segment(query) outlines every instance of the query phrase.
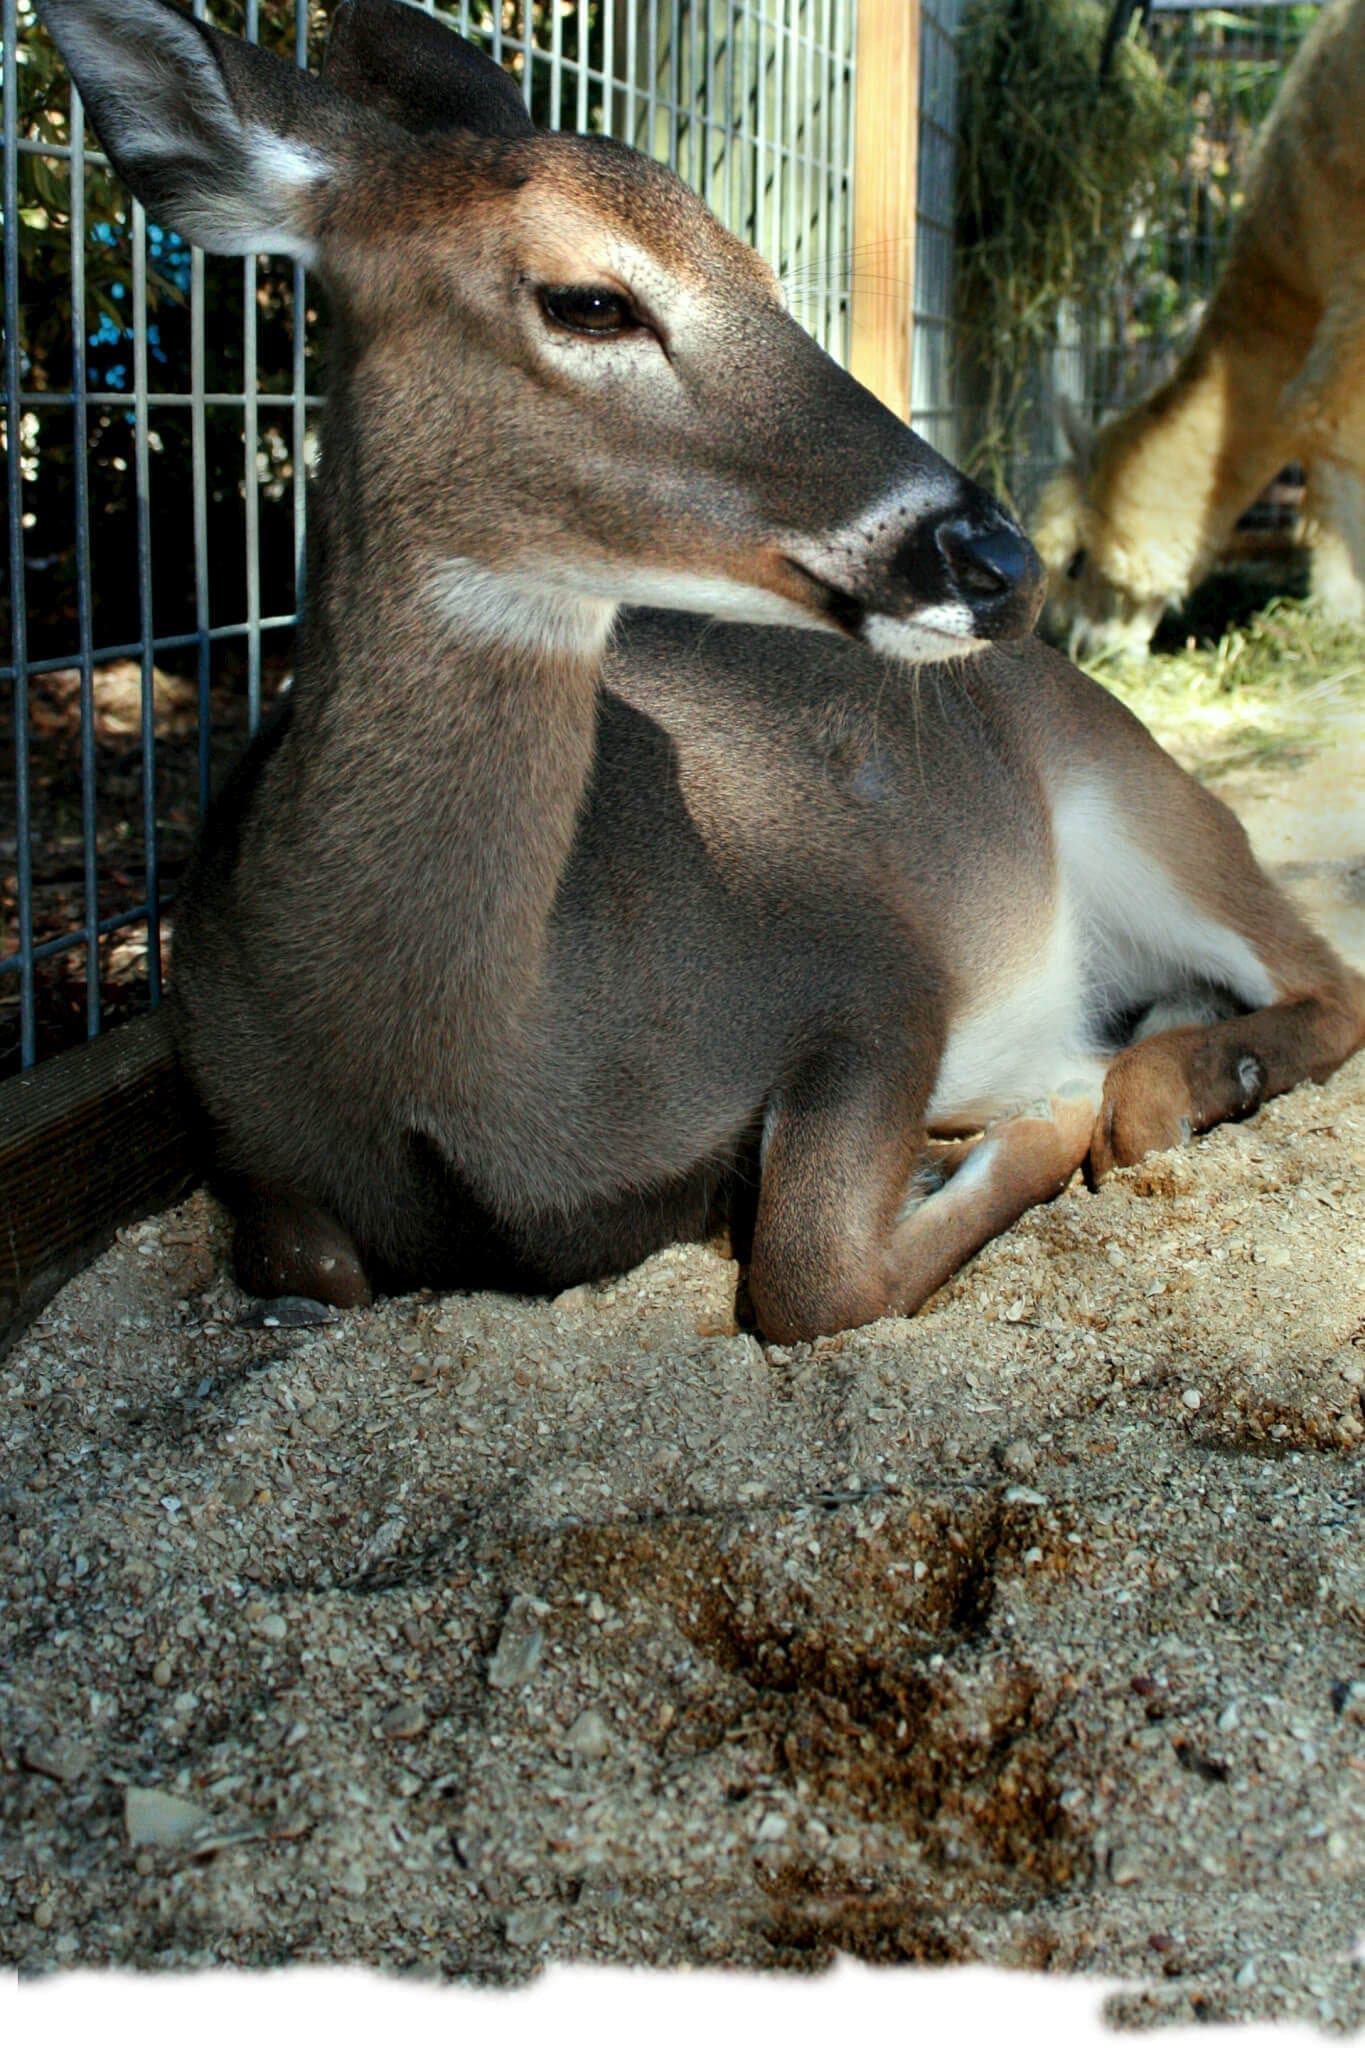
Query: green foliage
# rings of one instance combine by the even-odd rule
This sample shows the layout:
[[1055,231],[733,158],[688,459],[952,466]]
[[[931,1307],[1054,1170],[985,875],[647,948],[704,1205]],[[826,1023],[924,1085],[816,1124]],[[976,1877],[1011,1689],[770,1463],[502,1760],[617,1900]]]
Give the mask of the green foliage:
[[1173,174],[1162,181],[1159,198],[1139,248],[1132,253],[1133,307],[1124,342],[1167,338],[1198,316],[1220,270],[1243,197],[1249,163],[1259,130],[1270,112],[1287,67],[1322,10],[1319,5],[1277,5],[1239,12],[1222,9],[1160,16],[1149,29],[1154,51],[1184,110],[1185,125]]

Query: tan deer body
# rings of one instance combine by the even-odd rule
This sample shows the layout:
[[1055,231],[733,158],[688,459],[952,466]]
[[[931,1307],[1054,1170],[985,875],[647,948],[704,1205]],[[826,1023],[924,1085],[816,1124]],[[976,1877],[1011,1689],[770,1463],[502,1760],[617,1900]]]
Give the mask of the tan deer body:
[[[351,0],[339,12],[321,86],[188,22],[163,0],[45,0],[108,149],[167,217],[221,247],[300,247],[331,289],[339,333],[295,690],[215,807],[177,922],[174,978],[182,1053],[239,1216],[238,1271],[250,1287],[354,1302],[373,1284],[562,1288],[726,1221],[752,1244],[750,1288],[762,1328],[788,1340],[915,1308],[980,1244],[1090,1160],[1099,1173],[1333,1068],[1365,1035],[1365,992],[1257,870],[1240,829],[1102,690],[1026,636],[1040,595],[1036,561],[1006,518],[823,356],[782,312],[770,274],[665,172],[615,144],[533,135],[507,80],[429,18],[390,0]],[[979,1143],[930,1156],[925,1135],[986,1126]]]
[[1365,622],[1365,121],[1365,0],[1335,0],[1323,12],[1289,69],[1257,144],[1225,266],[1197,331],[1174,373],[1149,396],[1078,443],[1074,459],[1046,487],[1032,531],[1049,571],[1049,595],[1079,660],[1105,646],[1143,652],[1164,611],[1190,593],[1214,565],[1244,511],[1290,460],[1305,464],[1313,593],[1333,616]]

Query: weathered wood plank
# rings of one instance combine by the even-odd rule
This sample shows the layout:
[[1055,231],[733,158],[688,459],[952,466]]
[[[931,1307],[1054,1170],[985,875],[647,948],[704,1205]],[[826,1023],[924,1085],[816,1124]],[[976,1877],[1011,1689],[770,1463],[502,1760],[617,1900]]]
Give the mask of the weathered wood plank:
[[109,1243],[117,1228],[181,1197],[195,1182],[191,1145],[180,1097],[169,1030],[156,1014],[118,1028],[90,1044],[0,1084],[0,1352],[6,1347],[60,1286]]
[[911,410],[913,314],[919,120],[920,0],[859,0],[856,65],[850,368],[899,417],[907,421]]

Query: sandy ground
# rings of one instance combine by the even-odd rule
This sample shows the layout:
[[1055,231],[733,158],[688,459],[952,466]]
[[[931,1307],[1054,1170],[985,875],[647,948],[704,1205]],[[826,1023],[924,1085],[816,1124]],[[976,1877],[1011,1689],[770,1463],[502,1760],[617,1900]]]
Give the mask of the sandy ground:
[[[1038,1212],[990,1248],[919,1317],[785,1352],[735,1330],[735,1268],[714,1248],[669,1251],[616,1285],[537,1305],[493,1296],[406,1298],[325,1326],[250,1328],[224,1269],[222,1220],[204,1197],[125,1234],[1,1366],[0,1593],[6,1654],[0,1693],[0,1951],[23,1968],[354,1960],[512,1982],[551,1958],[815,1969],[840,1949],[874,1960],[980,1961],[1144,1979],[1116,2008],[1122,2021],[1293,2015],[1344,2028],[1365,2017],[1365,1627],[1365,1056],[1328,1084]],[[1229,789],[1257,841],[1346,952],[1365,962],[1365,738],[1344,723],[1292,767],[1245,771]]]

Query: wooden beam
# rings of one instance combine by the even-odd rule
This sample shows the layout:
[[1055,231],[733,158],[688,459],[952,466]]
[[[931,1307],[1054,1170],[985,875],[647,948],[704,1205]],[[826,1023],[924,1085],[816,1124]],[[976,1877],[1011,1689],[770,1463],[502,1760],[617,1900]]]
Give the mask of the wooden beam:
[[912,342],[919,118],[920,0],[859,0],[856,54],[850,368],[900,418],[909,419],[912,396]]
[[42,1063],[27,1073],[0,1083],[0,1354],[59,1287],[108,1244],[118,1228],[178,1199],[194,1184],[195,1172],[169,1031],[159,1014],[114,1029],[86,1046]]

